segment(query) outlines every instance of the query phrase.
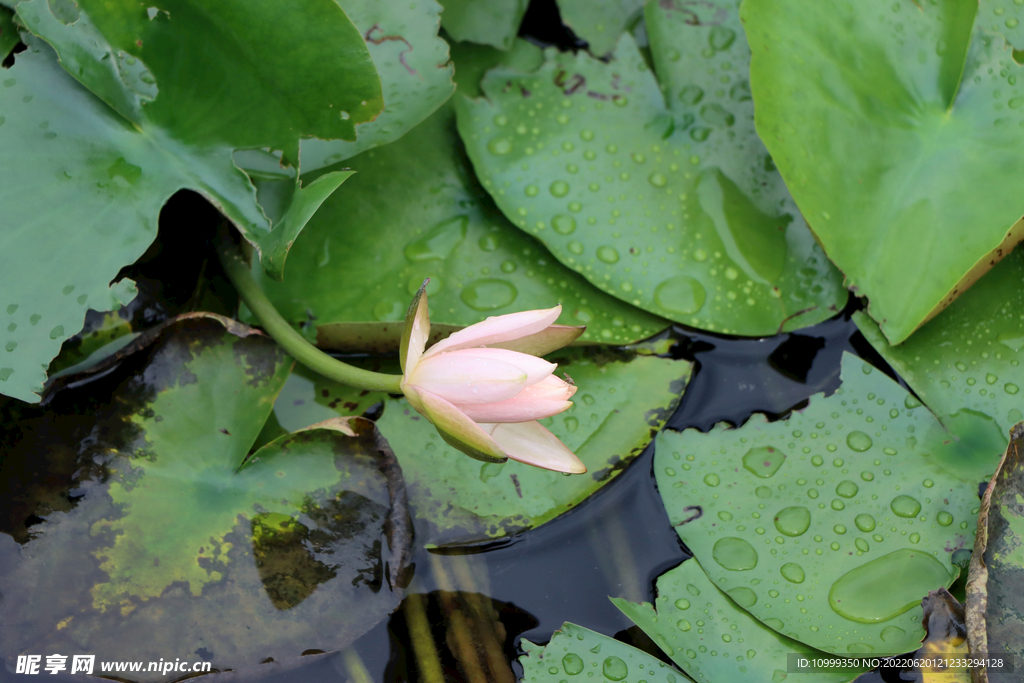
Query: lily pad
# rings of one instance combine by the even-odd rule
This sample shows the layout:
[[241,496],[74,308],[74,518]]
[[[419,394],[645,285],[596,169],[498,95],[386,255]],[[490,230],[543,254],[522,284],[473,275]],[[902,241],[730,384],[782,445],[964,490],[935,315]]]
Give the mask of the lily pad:
[[[972,656],[981,656],[998,653],[1011,655],[1018,667],[1024,652],[1024,631],[1020,618],[1024,606],[1020,588],[1024,579],[1024,513],[1021,502],[1024,491],[1024,424],[1016,424],[1013,429],[1007,449],[985,492],[978,521],[979,529],[971,561],[967,591],[967,626]],[[1001,683],[1019,679],[1019,672],[992,669],[978,671],[982,682]]]
[[444,8],[441,20],[442,27],[455,41],[467,41],[491,46],[504,50],[509,49],[512,45],[528,5],[528,0],[440,0]]
[[922,3],[913,0],[805,3],[798,0],[753,0],[744,4],[742,15],[752,49],[751,87],[757,106],[756,126],[799,206],[828,255],[845,274],[847,285],[870,300],[869,311],[891,344],[899,344],[961,294],[1024,237],[1021,160],[1016,151],[1024,142],[1024,73],[1003,37],[972,27],[979,3],[956,0]]
[[[787,677],[788,655],[793,653],[810,658],[830,656],[780,634],[755,619],[742,608],[749,606],[754,592],[745,588],[734,589],[727,596],[714,585],[695,558],[659,576],[657,583],[655,606],[648,603],[636,604],[620,598],[611,598],[612,602],[635,623],[684,671],[697,683],[718,683],[731,680],[780,681]],[[865,668],[857,667],[833,667],[815,671],[815,683],[845,683]]]
[[[293,363],[269,338],[227,319],[193,317],[168,326],[149,348],[125,361],[135,373],[109,384],[109,401],[101,401],[94,420],[105,429],[83,430],[67,429],[79,423],[74,404],[42,418],[44,423],[8,449],[4,465],[8,473],[31,467],[41,456],[72,471],[67,489],[49,495],[64,502],[58,513],[40,504],[22,506],[26,513],[44,518],[20,538],[21,548],[5,549],[0,574],[0,619],[9,626],[0,633],[0,649],[10,657],[19,652],[88,652],[112,661],[128,650],[154,662],[171,650],[184,653],[206,648],[216,669],[254,666],[268,657],[278,660],[295,658],[308,649],[334,650],[346,646],[398,606],[401,596],[394,583],[405,552],[393,528],[405,526],[400,471],[371,423],[363,419],[339,420],[278,439],[246,457]],[[19,500],[28,495],[15,476],[6,478],[5,498]],[[396,541],[388,575],[380,540],[387,529],[389,543]],[[13,537],[3,534],[0,543],[14,545]]]
[[612,51],[615,47],[621,34],[635,21],[643,16],[644,0],[558,0],[558,6],[563,23],[571,29],[575,35],[587,42],[589,51],[596,56],[601,57]]
[[956,434],[956,420],[971,418],[992,421],[1004,439],[1013,425],[1024,418],[1018,393],[1024,385],[1024,295],[1024,250],[1015,250],[941,313],[923,326],[909,339],[898,346],[890,345],[875,322],[861,312],[854,313],[854,320],[866,338],[924,402]]
[[[19,15],[32,30],[57,45],[63,65],[91,89],[90,93],[60,68],[52,50],[36,38],[5,73],[0,90],[0,146],[27,163],[0,168],[0,195],[9,227],[0,238],[0,289],[9,295],[0,306],[7,313],[0,370],[0,393],[35,402],[49,362],[58,352],[61,342],[80,329],[87,309],[108,310],[127,303],[134,291],[128,280],[110,288],[122,267],[138,258],[157,234],[157,216],[166,199],[183,187],[197,190],[219,207],[263,253],[263,266],[280,278],[287,249],[319,202],[347,177],[346,172],[326,175],[304,187],[295,186],[273,227],[258,204],[252,183],[231,158],[236,147],[274,145],[297,148],[299,135],[346,135],[354,122],[374,115],[380,87],[360,35],[332,0],[303,0],[320,8],[308,16],[328,40],[296,42],[286,29],[307,14],[292,6],[286,12],[292,19],[278,25],[276,18],[235,6],[240,34],[230,41],[212,40],[209,27],[183,1],[173,23],[162,9],[151,20],[140,7],[145,27],[123,7],[100,6],[95,17],[80,6],[76,20],[53,14],[45,0],[20,2]],[[279,84],[311,59],[318,75],[303,86]],[[307,86],[319,93],[290,108],[285,104],[290,88]],[[352,106],[347,122],[336,113],[353,96],[366,98],[369,104]],[[213,58],[195,40],[219,53],[226,50],[232,55]],[[244,58],[245,50],[265,52],[258,61]],[[329,89],[317,90],[323,77],[332,80]],[[273,46],[283,41],[298,46],[282,50]],[[234,10],[218,3],[219,11],[229,14]],[[254,125],[236,126],[240,118]]]
[[555,261],[544,247],[514,228],[476,184],[454,128],[454,112],[447,104],[396,143],[363,153],[347,162],[356,172],[346,189],[324,203],[292,250],[288,261],[302,277],[276,283],[253,268],[265,291],[285,319],[313,334],[311,322],[402,321],[410,300],[427,276],[432,320],[442,324],[466,326],[493,315],[564,305],[559,323],[588,326],[584,340],[622,344],[641,340],[665,328],[669,323],[610,297]]
[[6,60],[12,51],[20,41],[20,37],[17,26],[13,20],[13,12],[5,7],[0,6],[0,61]]
[[401,5],[385,0],[339,0],[339,4],[362,35],[382,83],[385,108],[375,119],[357,126],[355,142],[306,139],[301,142],[301,165],[304,173],[340,162],[368,149],[389,143],[399,138],[432,113],[451,96],[454,90],[452,81],[453,69],[449,62],[448,44],[439,36],[441,6],[433,0]]
[[1024,29],[1021,25],[1021,21],[1024,17],[1024,8],[1014,0],[986,0],[978,5],[979,12],[978,21],[979,26],[989,31],[1003,35],[1016,49],[1024,49]]
[[977,512],[977,485],[993,471],[1002,448],[1000,436],[989,429],[964,430],[956,440],[911,394],[868,364],[847,353],[842,362],[842,385],[832,396],[813,395],[807,408],[773,424],[757,414],[740,428],[660,434],[656,440],[655,476],[670,519],[720,590],[741,591],[751,599],[743,606],[757,619],[788,637],[834,654],[897,653],[915,650],[922,637],[920,600],[931,590],[949,586],[959,574],[950,559],[955,551],[972,546]]
[[587,679],[603,676],[605,680],[620,681],[627,683],[678,683],[687,679],[663,662],[636,648],[578,625],[567,622],[553,634],[550,642],[544,647],[525,640],[521,641],[524,653],[518,660],[523,667],[522,683],[557,683],[585,672]]
[[[532,72],[502,66],[489,71],[482,84],[486,99],[457,98],[459,130],[482,183],[514,225],[541,240],[559,260],[606,292],[642,309],[691,326],[723,333],[759,336],[809,325],[835,315],[847,297],[837,273],[817,246],[776,177],[765,191],[767,155],[760,151],[752,127],[741,122],[742,135],[733,130],[743,109],[724,111],[714,122],[717,138],[699,136],[676,122],[631,36],[624,34],[609,64],[586,55],[548,52],[544,65]],[[724,48],[739,66],[746,60],[738,40]],[[741,73],[719,73],[730,86],[745,80]],[[737,142],[719,146],[716,140],[738,135]],[[686,43],[698,51],[706,44]],[[744,173],[729,175],[734,166]]]
[[579,387],[570,410],[540,422],[571,449],[588,468],[587,474],[568,476],[511,461],[501,464],[483,463],[471,459],[446,444],[434,428],[402,399],[387,399],[378,427],[398,454],[406,479],[411,507],[428,528],[420,529],[418,538],[437,544],[493,538],[540,525],[580,503],[619,474],[630,461],[642,451],[677,406],[691,370],[690,363],[652,356],[626,354],[593,349],[565,349],[546,358],[559,364],[558,374],[567,373]]

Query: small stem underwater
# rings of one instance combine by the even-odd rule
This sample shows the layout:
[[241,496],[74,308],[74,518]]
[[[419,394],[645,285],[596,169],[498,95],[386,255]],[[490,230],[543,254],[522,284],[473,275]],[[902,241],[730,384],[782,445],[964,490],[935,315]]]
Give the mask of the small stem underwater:
[[342,362],[317,349],[291,327],[287,321],[279,314],[249,270],[239,251],[226,236],[221,236],[217,249],[219,258],[225,271],[243,300],[259,321],[265,331],[298,361],[310,369],[327,378],[352,387],[374,391],[384,391],[390,393],[402,393],[400,388],[401,376],[374,372],[355,367]]

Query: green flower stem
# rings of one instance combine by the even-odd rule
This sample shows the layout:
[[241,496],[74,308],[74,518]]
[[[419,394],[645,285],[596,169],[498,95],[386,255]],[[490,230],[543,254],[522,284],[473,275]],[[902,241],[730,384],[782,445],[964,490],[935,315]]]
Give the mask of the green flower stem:
[[400,388],[401,376],[374,372],[355,367],[342,362],[317,349],[291,327],[273,306],[253,276],[238,250],[227,239],[223,239],[218,248],[219,258],[226,272],[242,299],[260,322],[265,331],[298,361],[310,369],[327,378],[350,386],[373,391],[382,391],[390,393],[402,393]]

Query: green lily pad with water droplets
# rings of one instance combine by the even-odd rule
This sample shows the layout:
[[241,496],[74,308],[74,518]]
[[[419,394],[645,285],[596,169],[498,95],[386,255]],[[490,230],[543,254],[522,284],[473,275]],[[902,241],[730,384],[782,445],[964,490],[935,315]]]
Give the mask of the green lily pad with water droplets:
[[412,509],[425,528],[418,529],[418,539],[438,544],[494,538],[539,525],[574,507],[613,479],[642,451],[676,408],[691,371],[689,362],[651,356],[626,354],[594,348],[566,349],[547,356],[548,361],[559,363],[558,374],[567,373],[579,388],[568,411],[540,421],[581,459],[589,471],[581,475],[563,475],[510,460],[502,464],[482,464],[448,446],[433,427],[402,399],[388,399],[377,425],[396,452],[403,469]]
[[922,635],[920,601],[929,590],[949,586],[959,573],[949,560],[957,549],[972,547],[978,509],[977,486],[993,472],[1003,447],[998,434],[972,423],[955,438],[914,397],[882,373],[848,353],[843,358],[842,385],[832,396],[813,395],[807,408],[773,424],[757,414],[736,430],[719,426],[706,435],[694,430],[660,434],[656,440],[655,476],[670,519],[719,589],[750,591],[756,599],[743,606],[759,620],[788,637],[836,654],[897,653],[915,650]]
[[1005,440],[1011,426],[1024,419],[1020,389],[1024,384],[1024,298],[1024,250],[1017,249],[997,265],[947,308],[917,331],[911,338],[897,346],[890,345],[875,322],[860,311],[854,315],[854,320],[866,338],[932,411],[936,413],[953,433],[958,433],[957,421],[968,419],[989,421]]
[[[216,669],[255,666],[270,656],[279,661],[296,658],[309,649],[332,650],[345,647],[397,607],[402,595],[387,584],[398,576],[387,574],[381,534],[397,542],[405,511],[400,501],[401,475],[370,421],[358,418],[288,435],[249,452],[293,363],[271,339],[238,323],[211,315],[193,314],[167,325],[148,347],[125,359],[114,381],[94,383],[91,410],[81,418],[81,396],[66,402],[58,394],[45,411],[8,400],[2,409],[25,427],[24,437],[5,450],[3,497],[15,503],[0,536],[0,575],[0,621],[20,627],[0,630],[0,648],[8,658],[19,652],[90,652],[107,661],[129,650],[145,661],[206,648]],[[46,481],[24,486],[39,466],[42,457],[49,475]]]
[[525,654],[518,659],[523,668],[522,683],[561,683],[583,673],[585,680],[606,680],[627,683],[683,683],[687,678],[653,656],[615,639],[574,624],[567,622],[555,632],[547,646],[537,645],[527,640],[521,641]]
[[[486,99],[456,98],[460,131],[481,182],[513,223],[545,244],[558,259],[608,293],[645,310],[694,327],[738,335],[767,335],[816,323],[837,313],[847,298],[838,275],[814,241],[775,173],[763,169],[771,164],[749,124],[750,102],[741,102],[713,117],[698,136],[693,120],[684,127],[686,116],[669,110],[631,35],[622,36],[610,64],[586,55],[548,52],[546,62],[532,73],[501,66],[490,71],[482,83]],[[721,47],[735,63],[736,73],[721,73],[725,90],[744,80],[745,48],[739,39]],[[678,47],[699,50],[707,43],[694,41]],[[667,39],[651,43],[661,51],[670,49]]]
[[[585,341],[624,344],[643,339],[665,328],[670,323],[608,296],[554,260],[544,247],[511,226],[474,181],[468,160],[462,155],[450,105],[446,105],[395,143],[363,153],[347,162],[356,172],[344,193],[337,193],[322,205],[291,250],[288,264],[303,276],[274,282],[254,267],[254,273],[281,314],[293,324],[368,321],[402,321],[410,300],[426,277],[431,279],[428,289],[432,322],[465,326],[495,315],[563,305],[561,324],[586,325]],[[312,336],[314,325],[303,328]]]
[[1024,27],[1021,22],[1024,18],[1024,3],[1020,0],[985,0],[978,5],[978,25],[986,30],[1003,35],[1017,50],[1024,49]]
[[[780,682],[787,678],[788,656],[792,652],[808,658],[830,656],[778,633],[757,620],[744,610],[756,596],[753,591],[743,587],[735,588],[727,595],[716,588],[696,559],[690,559],[656,579],[657,596],[654,606],[648,603],[636,604],[620,598],[612,598],[612,602],[635,623],[684,671],[697,683],[719,683],[726,681]],[[833,668],[814,672],[814,683],[844,683],[869,667]]]
[[441,25],[455,41],[465,41],[492,46],[502,50],[507,50],[511,48],[528,4],[528,0],[440,0],[443,7]]
[[1024,238],[1023,167],[1018,150],[1024,142],[1024,71],[1003,37],[984,30],[991,24],[991,8],[1005,8],[1009,3],[980,3],[970,0],[883,0],[804,2],[800,0],[751,0],[743,4],[742,17],[752,49],[751,80],[758,129],[809,224],[850,287],[870,300],[868,311],[891,343],[899,344],[949,304]]
[[614,49],[621,35],[631,24],[643,16],[644,0],[556,0],[563,23],[571,29],[575,35],[588,43],[588,50],[595,56],[602,57]]
[[432,113],[451,96],[454,86],[452,82],[453,68],[449,63],[448,44],[438,36],[441,7],[432,0],[403,4],[379,0],[338,0],[340,4],[365,40],[366,46],[381,79],[385,108],[375,119],[356,126],[356,141],[307,139],[301,141],[301,167],[305,173],[348,159],[363,151],[389,143],[399,138]]

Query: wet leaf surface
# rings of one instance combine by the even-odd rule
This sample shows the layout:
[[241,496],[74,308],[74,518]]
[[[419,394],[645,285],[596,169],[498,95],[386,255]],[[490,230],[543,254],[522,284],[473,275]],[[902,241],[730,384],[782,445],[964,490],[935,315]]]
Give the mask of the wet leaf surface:
[[[28,651],[95,653],[98,659],[115,660],[129,650],[139,659],[159,660],[168,650],[211,653],[215,669],[255,666],[267,657],[288,661],[309,649],[332,650],[346,646],[397,606],[409,544],[400,471],[369,420],[338,421],[279,438],[246,457],[292,364],[271,340],[237,323],[210,316],[185,318],[168,327],[150,346],[124,361],[132,372],[111,378],[109,399],[100,401],[94,424],[75,415],[75,408],[55,402],[52,411],[19,422],[20,431],[0,470],[6,510],[2,552],[0,620],[9,625],[0,636],[0,646],[7,657]],[[52,473],[42,480],[31,473],[40,465]],[[9,400],[5,409],[19,412],[29,409]],[[362,615],[357,621],[344,616],[353,609]],[[381,547],[385,530],[391,553]]]
[[601,57],[611,52],[615,47],[621,35],[631,24],[643,15],[644,0],[558,0],[558,6],[562,20],[577,36],[588,42],[588,49],[593,55]]
[[911,652],[922,639],[920,599],[931,590],[949,586],[959,573],[950,560],[955,551],[972,546],[978,505],[977,483],[987,479],[1002,448],[999,434],[987,428],[964,431],[955,439],[913,396],[868,364],[847,353],[843,359],[842,385],[832,396],[813,395],[807,407],[774,424],[756,414],[739,429],[719,427],[704,435],[694,430],[658,435],[655,467],[658,488],[680,536],[723,591],[742,590],[750,600],[745,609],[762,622],[788,637],[835,654]]
[[385,108],[373,121],[363,123],[356,128],[355,142],[308,139],[301,142],[301,163],[303,172],[309,172],[350,158],[363,151],[393,142],[435,111],[454,91],[452,80],[453,70],[448,58],[448,45],[438,34],[441,6],[432,0],[426,0],[413,4],[399,4],[382,0],[339,0],[340,5],[363,37],[382,84]]
[[904,343],[894,347],[887,342],[877,324],[862,312],[855,313],[854,319],[866,338],[913,390],[953,433],[958,433],[958,422],[969,420],[993,423],[1004,439],[1011,426],[1024,418],[1018,393],[1024,385],[1024,313],[1024,292],[1019,284],[1024,280],[1024,250],[1015,250],[940,314],[926,324]]
[[[613,597],[612,602],[647,633],[671,659],[697,683],[718,683],[731,680],[772,681],[777,683],[787,678],[788,654],[793,653],[811,657],[830,657],[827,653],[812,649],[769,628],[746,612],[752,591],[740,587],[725,594],[715,586],[696,559],[690,559],[657,579],[657,598],[654,603],[637,604]],[[815,683],[844,683],[864,669],[834,669],[813,673]]]
[[[988,485],[978,520],[979,532],[971,561],[967,591],[966,619],[972,655],[985,656],[989,653],[1007,653],[1013,657],[1015,666],[1019,666],[1024,655],[1024,628],[1022,622],[1024,602],[1020,587],[1024,584],[1024,424],[1018,423],[1012,430],[1009,444],[995,474]],[[980,681],[995,683],[1007,682],[1019,679],[1019,673],[991,670],[981,672]]]
[[[1017,82],[1022,70],[1002,36],[987,32],[990,9],[1007,3],[985,3],[981,21],[974,23],[978,3],[953,0],[932,3],[880,0],[851,4],[825,2],[812,5],[793,0],[756,0],[745,4],[742,15],[753,52],[750,83],[757,106],[757,127],[804,215],[827,253],[845,275],[847,284],[870,301],[869,311],[891,343],[898,344],[959,295],[1024,238],[1019,161],[1024,81]],[[965,193],[985,200],[962,202]]]
[[465,41],[487,45],[504,50],[509,49],[514,41],[528,4],[528,0],[440,0],[443,7],[441,23],[446,32],[456,41]]
[[324,203],[290,253],[289,264],[303,276],[276,283],[261,275],[263,288],[283,316],[294,324],[351,321],[402,321],[412,296],[428,276],[432,322],[465,326],[495,315],[563,304],[562,324],[588,325],[585,340],[622,344],[640,340],[662,330],[669,323],[608,296],[554,260],[544,247],[511,226],[476,183],[454,128],[454,112],[446,105],[395,144],[354,157],[348,163],[356,172],[344,193],[339,193]]
[[[504,66],[490,71],[481,86],[487,99],[456,98],[460,131],[481,182],[513,224],[542,241],[559,260],[607,293],[650,312],[695,327],[730,334],[761,336],[809,325],[834,315],[847,300],[838,274],[815,243],[753,133],[751,104],[735,86],[746,82],[739,67],[746,63],[746,48],[741,39],[717,43],[722,63],[714,78],[727,80],[738,101],[723,109],[714,93],[699,123],[687,112],[667,109],[658,86],[630,36],[622,36],[612,60],[606,64],[585,54],[547,53],[545,63],[533,72]],[[678,25],[665,26],[661,42],[651,42],[656,65],[683,50],[704,50],[710,38],[682,41]],[[738,70],[724,73],[726,60]]]
[[629,683],[680,683],[687,678],[651,655],[612,638],[571,623],[566,623],[553,634],[550,642],[545,646],[536,645],[526,640],[521,641],[525,653],[519,660],[524,672],[521,680],[525,683],[554,683],[585,673],[587,679],[602,677],[607,680]]

